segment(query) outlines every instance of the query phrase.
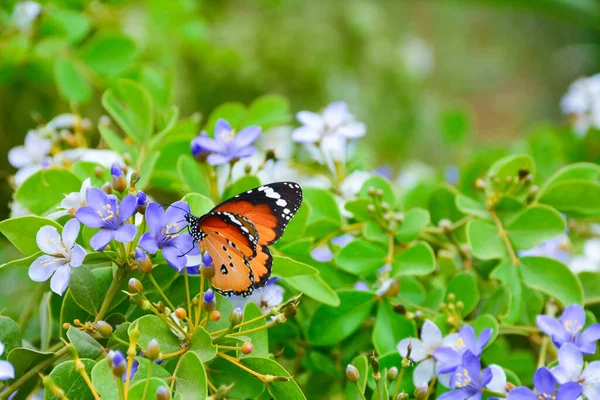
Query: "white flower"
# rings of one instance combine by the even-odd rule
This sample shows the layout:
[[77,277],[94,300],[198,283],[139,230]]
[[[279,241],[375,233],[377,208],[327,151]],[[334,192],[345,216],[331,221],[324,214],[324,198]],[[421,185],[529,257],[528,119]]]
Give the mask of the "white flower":
[[110,150],[102,150],[82,148],[77,148],[64,151],[55,156],[55,163],[62,163],[65,161],[73,162],[80,161],[84,161],[96,163],[106,168],[110,168],[114,164],[121,165],[125,165],[125,163],[119,154]]
[[29,210],[16,201],[12,201],[9,205],[11,218],[16,218],[16,217],[33,215]]
[[584,137],[590,128],[600,129],[600,73],[590,77],[583,77],[574,82],[570,87],[568,92],[562,99],[560,105],[563,112],[570,115],[573,119],[575,132],[579,137]]
[[[410,359],[419,364],[415,367],[413,374],[413,382],[416,387],[424,383],[427,385],[436,374],[436,362],[433,356],[433,352],[439,347],[443,345],[443,338],[440,330],[434,322],[426,320],[421,330],[421,339],[411,338],[407,338],[400,341],[396,347],[402,357],[406,357],[409,342],[412,347]],[[454,337],[449,339],[451,341]]]
[[36,236],[37,246],[46,254],[37,258],[29,268],[29,275],[32,280],[36,282],[42,282],[48,280],[51,276],[50,288],[57,294],[62,295],[69,284],[71,269],[78,267],[82,264],[86,254],[84,249],[79,245],[75,243],[80,230],[79,220],[71,219],[65,224],[62,234],[62,238],[54,226],[45,226],[40,229]]
[[72,215],[82,206],[86,205],[86,193],[88,188],[92,186],[91,183],[91,179],[87,178],[82,184],[80,191],[71,193],[65,196],[65,197],[57,207],[58,211],[55,212],[48,215],[48,218],[53,219],[57,219],[63,216],[71,214]]
[[503,394],[507,394],[506,383],[507,383],[506,374],[503,368],[496,364],[492,364],[488,367],[492,370],[492,379],[486,387],[492,391],[496,393]]
[[27,178],[43,168],[44,166],[48,165],[51,160],[48,156],[52,145],[52,141],[41,136],[37,131],[32,130],[27,133],[23,146],[17,146],[11,149],[8,154],[9,163],[18,170],[15,176],[15,183],[18,187]]
[[264,287],[257,289],[248,297],[236,296],[230,296],[229,299],[231,302],[234,309],[239,308],[243,310],[247,302],[253,302],[262,310],[263,314],[269,312],[271,308],[278,306],[283,302],[284,294],[284,289],[275,283],[279,281],[279,278],[270,278],[267,282]]
[[49,122],[46,125],[46,127],[54,131],[58,131],[64,129],[69,129],[73,127],[77,122],[80,117],[74,114],[67,113],[61,114],[55,117]]
[[[0,381],[11,379],[15,378],[15,373],[14,368],[11,363],[7,362],[9,361],[0,360]],[[3,354],[5,349],[4,345],[0,342],[0,355],[2,355]]]
[[348,218],[352,218],[352,214],[344,208],[347,201],[355,200],[365,182],[371,177],[371,173],[366,171],[360,171],[356,170],[347,176],[340,186],[340,195],[336,196],[342,215]]
[[[179,326],[181,327],[184,332],[187,332],[187,325],[183,324],[182,323],[180,319],[176,316],[175,312],[172,312],[170,316],[171,316],[172,320]],[[178,329],[171,327],[170,328],[171,332],[178,337],[178,339],[182,342],[186,340],[186,335]]]
[[584,387],[584,396],[589,399],[596,399],[600,398],[600,361],[593,361],[589,363],[584,363],[583,355],[579,350],[577,346],[571,343],[564,343],[561,347],[558,353],[558,366],[550,370],[560,385],[564,384],[568,382],[578,382]]
[[23,1],[16,4],[13,11],[12,18],[15,24],[20,31],[25,33],[29,32],[31,26],[35,20],[41,12],[42,6],[36,2],[27,0],[29,1]]
[[401,49],[401,53],[407,72],[411,75],[421,79],[425,78],[433,71],[434,63],[434,58],[430,46],[423,40],[415,36],[409,36],[402,45]]
[[586,241],[583,250],[583,254],[573,257],[569,265],[571,270],[576,273],[587,271],[594,272],[600,271],[600,238],[594,238]]

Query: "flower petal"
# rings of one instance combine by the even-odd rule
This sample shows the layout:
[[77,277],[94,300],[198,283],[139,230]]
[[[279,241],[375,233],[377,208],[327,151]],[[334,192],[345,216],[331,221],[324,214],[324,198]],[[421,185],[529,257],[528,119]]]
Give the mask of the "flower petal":
[[190,208],[187,202],[181,201],[177,201],[170,205],[167,209],[165,216],[165,224],[175,223],[179,225],[178,228],[182,229],[188,225],[185,219],[186,214],[190,214]]
[[569,382],[559,387],[556,393],[555,400],[574,400],[578,399],[583,392],[583,387],[579,383],[575,382]]
[[74,245],[80,230],[80,224],[78,220],[73,218],[68,221],[64,226],[62,233],[62,241],[66,249],[68,250],[72,249]]
[[313,112],[307,111],[301,111],[296,114],[297,119],[301,124],[316,130],[322,130],[324,126],[322,117],[318,114]]
[[93,228],[99,228],[104,227],[105,223],[102,219],[102,217],[98,214],[98,210],[95,209],[90,206],[83,206],[78,209],[75,213],[75,217],[83,224],[88,227]]
[[24,146],[17,146],[9,150],[8,154],[8,158],[9,162],[14,168],[20,168],[32,162],[30,155]]
[[124,222],[128,220],[136,211],[137,207],[137,200],[135,196],[131,195],[126,195],[121,201],[119,207],[119,222]]
[[10,362],[6,361],[0,360],[0,381],[8,380],[9,379],[13,379],[15,376],[15,372],[14,368]]
[[433,354],[435,359],[438,361],[438,372],[443,374],[453,372],[456,368],[461,362],[461,358],[460,354],[453,349],[449,347],[441,347],[436,349]]
[[154,254],[156,253],[159,247],[157,242],[153,234],[149,232],[147,232],[143,234],[138,243],[139,248],[140,247],[149,253]]
[[70,278],[70,268],[68,265],[64,265],[56,270],[51,279],[50,286],[51,290],[57,294],[62,295],[68,286]]
[[412,348],[411,353],[411,359],[417,363],[426,357],[420,357],[423,354],[418,354],[417,359],[412,351],[416,348],[424,348],[422,341],[416,338],[405,338],[398,343],[396,347],[399,353],[403,358],[407,356],[408,350],[408,345],[411,344]]
[[97,211],[102,210],[104,206],[110,203],[109,202],[107,195],[105,192],[97,188],[89,187],[86,192],[86,204],[91,207]]
[[586,384],[591,384],[589,383],[596,384],[600,390],[600,361],[591,361],[585,368],[580,377],[580,378],[584,380]]
[[492,391],[498,393],[506,393],[506,382],[507,384],[506,374],[503,368],[495,364],[493,364],[488,367],[492,373],[492,378],[489,383],[485,386]]
[[443,337],[441,331],[437,325],[430,320],[426,320],[422,327],[421,334],[421,339],[424,345],[432,351],[441,345]]
[[247,158],[253,156],[258,151],[257,147],[253,146],[249,146],[241,149],[230,152],[230,157],[242,159]]
[[167,246],[163,248],[163,255],[166,260],[171,266],[179,271],[181,271],[186,265],[187,260],[177,248],[173,246]]
[[215,153],[211,154],[207,157],[207,162],[211,165],[216,166],[225,164],[231,161],[232,157],[231,156]]
[[467,370],[471,377],[478,377],[481,373],[481,363],[478,357],[474,353],[469,350],[467,350],[464,354],[462,358],[462,367]]
[[483,330],[477,340],[475,348],[477,356],[478,355],[480,355],[483,349],[488,343],[493,333],[493,329],[489,328]]
[[335,102],[328,105],[323,112],[323,119],[326,125],[331,128],[336,127],[347,120],[352,117],[349,112],[348,105],[344,102]]
[[327,245],[322,245],[312,250],[310,254],[313,259],[319,262],[327,262],[332,260],[334,256],[330,249]]
[[226,134],[232,131],[232,127],[229,122],[221,118],[219,118],[215,125],[214,134],[215,138],[219,137],[223,134]]
[[134,240],[137,233],[137,227],[132,224],[124,224],[115,230],[114,239],[119,242],[124,243],[128,243]]
[[594,343],[599,340],[600,340],[600,323],[596,323],[589,326],[581,333],[580,339],[580,343]]
[[36,241],[38,246],[44,253],[52,255],[55,254],[62,254],[62,241],[60,235],[55,227],[50,225],[41,227],[36,235]]
[[181,233],[173,239],[168,240],[168,245],[176,247],[182,254],[191,255],[200,255],[200,249],[196,242],[189,233]]
[[554,318],[544,315],[537,315],[536,322],[539,329],[550,337],[555,338],[562,343],[563,342],[568,340],[568,335],[564,328],[559,321]]
[[413,372],[413,382],[416,388],[423,383],[428,384],[435,375],[435,362],[432,358],[428,358],[419,363],[415,368]]
[[538,400],[538,395],[530,389],[526,387],[517,387],[515,388],[509,392],[507,398],[510,400]]
[[465,389],[457,389],[445,393],[437,399],[440,400],[464,400],[468,398],[469,396],[469,392]]
[[567,307],[563,312],[560,318],[560,321],[563,326],[566,326],[566,324],[572,324],[573,328],[578,327],[584,327],[586,319],[585,312],[582,306],[575,304],[572,305]]
[[85,257],[86,253],[84,249],[80,245],[76,244],[75,245],[71,251],[71,259],[70,263],[69,263],[71,267],[77,267],[81,266]]
[[322,134],[321,130],[319,130],[309,127],[301,127],[296,129],[292,133],[292,141],[300,143],[313,143],[319,141],[321,138]]
[[559,365],[566,374],[569,381],[573,380],[576,381],[581,373],[583,366],[583,357],[576,345],[570,343],[563,344],[558,353]]
[[49,279],[50,277],[58,267],[62,266],[67,261],[63,258],[58,258],[48,255],[44,255],[37,258],[31,265],[28,272],[29,276],[33,281],[38,282],[43,282]]
[[155,202],[150,202],[147,207],[145,214],[146,219],[150,232],[155,236],[157,240],[163,237],[165,224],[165,213],[163,207],[159,204]]
[[537,392],[541,394],[552,394],[555,390],[557,384],[556,380],[549,370],[545,367],[541,367],[535,372],[534,377],[534,385]]
[[352,122],[354,123],[347,124],[338,128],[337,133],[349,139],[355,139],[364,136],[366,133],[366,124],[358,122]]
[[255,142],[261,136],[262,128],[255,126],[250,126],[240,131],[235,135],[233,139],[229,144],[231,149],[236,151],[249,146]]
[[192,141],[191,148],[194,149],[198,152],[220,152],[224,150],[215,140],[207,135],[202,135],[202,134],[195,137]]
[[476,346],[476,337],[474,329],[469,325],[464,325],[459,331],[459,335],[462,340],[464,343],[465,348],[474,351]]
[[115,233],[112,229],[102,229],[93,236],[90,240],[90,245],[97,251],[103,250],[114,237]]

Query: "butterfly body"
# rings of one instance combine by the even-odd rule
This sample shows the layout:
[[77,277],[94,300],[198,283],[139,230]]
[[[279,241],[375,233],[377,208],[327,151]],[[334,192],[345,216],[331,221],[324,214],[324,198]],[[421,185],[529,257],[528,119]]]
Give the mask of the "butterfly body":
[[237,195],[213,208],[210,212],[199,218],[190,214],[186,215],[190,233],[193,238],[200,246],[202,250],[210,254],[215,266],[215,276],[211,281],[217,291],[225,295],[240,295],[246,297],[266,283],[271,273],[272,257],[267,246],[273,244],[282,236],[287,225],[298,210],[302,202],[302,191],[300,185],[292,182],[280,182],[261,186]]

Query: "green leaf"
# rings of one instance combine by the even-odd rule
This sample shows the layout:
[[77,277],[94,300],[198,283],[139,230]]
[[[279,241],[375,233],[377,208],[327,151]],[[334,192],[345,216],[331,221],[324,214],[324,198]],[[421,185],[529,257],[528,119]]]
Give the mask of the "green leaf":
[[531,156],[524,154],[514,155],[505,157],[493,163],[488,172],[488,177],[498,178],[502,181],[504,181],[506,177],[517,177],[519,174],[519,170],[526,169],[533,177],[535,174],[535,164]]
[[199,400],[206,399],[207,395],[207,379],[205,370],[202,361],[195,352],[187,352],[181,359],[179,366],[175,374],[176,378],[176,383],[175,392],[177,396],[180,396],[180,400]]
[[19,250],[26,255],[31,255],[38,254],[40,250],[37,245],[36,238],[37,232],[44,226],[48,225],[56,227],[59,232],[62,232],[62,227],[55,221],[45,218],[34,216],[24,216],[0,221],[0,232],[5,235],[8,240]]
[[134,149],[133,149],[128,145],[125,142],[121,137],[107,126],[100,124],[98,127],[101,137],[112,150],[122,155],[126,153],[132,153],[137,154]]
[[[15,379],[19,378],[28,371],[40,363],[52,357],[55,354],[51,352],[40,352],[32,349],[21,347],[13,348],[8,354],[7,359],[13,366],[15,371]],[[36,376],[31,379],[35,380],[40,379]]]
[[[263,391],[264,387],[261,381],[249,373],[235,365],[221,358],[217,358],[210,363],[210,373],[211,382],[217,387],[223,385],[227,386],[234,382],[235,383],[228,393],[228,398],[254,398],[260,395]],[[242,362],[246,363],[249,358],[247,358]]]
[[340,304],[340,300],[337,294],[325,280],[319,275],[304,275],[302,276],[296,276],[285,278],[285,282],[305,295],[321,303],[336,307]]
[[584,162],[567,165],[560,169],[547,179],[540,188],[537,198],[539,199],[544,196],[547,190],[557,183],[573,180],[581,180],[596,181],[600,176],[600,165]]
[[192,193],[184,196],[183,200],[188,202],[190,209],[193,214],[197,216],[201,216],[209,212],[214,207],[214,203],[207,197],[196,193]]
[[493,330],[493,332],[489,342],[486,347],[492,344],[496,339],[499,333],[499,325],[497,320],[491,314],[485,314],[480,316],[473,321],[469,322],[469,323],[474,329],[477,336],[479,336],[483,330],[489,328]]
[[461,194],[458,194],[455,199],[457,208],[463,213],[477,216],[483,219],[490,220],[491,217],[489,212],[484,204],[471,198]]
[[[7,262],[3,264],[0,264],[0,269],[7,267],[12,267],[29,268],[34,261],[39,257],[44,254],[43,252],[39,251],[30,256],[10,261]],[[1,230],[1,222],[0,224],[0,232]]]
[[589,272],[585,271],[578,274],[578,278],[582,285],[584,293],[585,304],[588,305],[600,303],[600,274],[593,272]]
[[[119,399],[119,393],[117,385],[110,366],[107,359],[103,359],[96,364],[92,369],[91,378],[93,384],[101,398],[106,399]],[[155,364],[151,361],[145,358],[139,357],[135,357],[139,364],[137,373],[133,377],[131,381],[133,383],[147,379],[149,366],[152,362],[151,373],[151,377],[165,379],[171,378],[171,374],[161,366]],[[153,399],[156,397],[149,397],[148,400]]]
[[98,292],[96,278],[90,269],[87,266],[83,265],[82,266],[74,269],[72,269],[69,286],[73,299],[79,306],[90,314],[95,315],[99,309],[100,297],[104,294]]
[[421,231],[430,223],[430,216],[427,210],[420,208],[414,208],[405,212],[403,220],[396,231],[396,239],[402,243],[408,243],[416,239]]
[[455,297],[455,303],[463,302],[464,306],[461,316],[465,317],[473,311],[479,302],[480,296],[475,278],[472,274],[466,273],[459,273],[448,283],[447,294],[453,293]]
[[12,349],[22,346],[22,334],[20,329],[16,322],[8,317],[4,316],[0,316],[0,342],[4,345],[5,349],[3,354],[0,354],[0,359],[5,360]]
[[205,363],[211,360],[216,356],[217,352],[217,346],[213,344],[212,340],[209,333],[205,329],[201,327],[197,327],[192,336],[192,339],[189,345],[189,350],[196,353],[200,358],[203,363]]
[[217,121],[221,118],[229,122],[233,128],[237,130],[240,126],[246,115],[246,109],[243,104],[235,102],[228,102],[217,107],[210,115],[204,128],[205,131],[212,137],[214,133],[214,129]]
[[91,99],[92,93],[92,89],[84,74],[78,66],[75,61],[67,58],[57,58],[54,65],[54,76],[60,94],[67,100],[72,102],[85,104]]
[[138,84],[132,81],[123,79],[118,81],[113,88],[107,90],[102,97],[102,103],[104,107],[110,115],[130,138],[139,144],[147,144],[151,136],[154,126],[152,107],[149,97],[143,88]]
[[63,324],[66,322],[72,324],[75,319],[79,319],[81,321],[86,321],[90,318],[90,314],[86,311],[81,308],[73,299],[70,289],[65,293],[61,307],[60,318],[60,322],[59,326],[61,330],[61,337],[65,337],[65,333],[62,328]]
[[358,199],[356,200],[352,200],[345,203],[344,208],[351,213],[356,220],[361,221],[369,221],[371,218],[371,214],[368,210],[369,204],[372,204],[372,201],[368,199]]
[[39,310],[40,318],[40,349],[43,351],[47,351],[52,337],[53,325],[52,307],[50,302],[52,294],[52,291],[48,291],[42,295],[40,302]]
[[436,263],[434,251],[429,244],[425,242],[418,242],[409,248],[401,252],[397,253],[394,257],[392,267],[392,272],[393,276],[408,275],[416,275],[418,276],[427,275],[434,271]]
[[177,171],[179,176],[186,185],[188,190],[205,196],[209,196],[209,190],[207,181],[205,176],[202,175],[201,169],[203,169],[201,165],[194,160],[190,155],[181,155],[177,161]]
[[68,194],[72,192],[79,192],[81,187],[82,181],[72,172],[66,169],[57,167],[51,167],[37,172],[25,180],[15,193],[15,197],[18,202],[34,214],[40,215],[54,211],[54,207],[58,205],[64,198]]
[[128,330],[131,323],[129,322],[124,322],[117,327],[114,331],[112,335],[107,344],[107,348],[113,349],[115,350],[119,350],[125,354],[128,348],[129,347],[115,339],[119,339],[124,342],[129,343],[129,339]]
[[472,220],[467,225],[467,238],[473,254],[476,257],[483,260],[487,260],[506,257],[507,255],[506,249],[504,244],[495,225],[491,223],[480,220]]
[[300,262],[288,257],[280,256],[273,256],[273,274],[282,278],[287,278],[295,276],[312,275],[319,275],[319,270],[315,268],[304,263]]
[[308,338],[314,345],[321,346],[332,345],[338,343],[356,331],[364,320],[368,317],[375,301],[375,294],[369,292],[353,290],[343,290],[338,292],[340,300],[340,305],[336,307],[325,305],[321,305],[317,310],[310,324],[308,331]]
[[216,310],[220,312],[221,318],[217,321],[212,321],[210,318],[207,325],[207,331],[212,332],[226,328],[230,326],[228,319],[233,309],[231,302],[225,297],[218,293],[215,293],[216,299]]
[[102,354],[103,346],[88,334],[75,328],[76,327],[71,326],[66,333],[70,343],[74,346],[77,351],[80,358],[84,358],[95,359],[99,358]]
[[246,192],[247,190],[254,189],[261,186],[260,180],[255,176],[250,175],[246,175],[235,182],[224,191],[222,198],[222,200],[226,200],[235,196],[236,195]]
[[40,29],[42,36],[49,36],[53,34],[63,35],[66,36],[71,43],[77,42],[84,38],[89,32],[91,28],[91,23],[87,16],[83,13],[65,8],[51,7],[46,10],[48,19],[45,18]]
[[266,386],[274,400],[285,400],[306,399],[299,386],[286,370],[280,365],[277,362],[267,358],[255,357],[248,357],[241,360],[243,364],[256,371],[264,375],[281,376],[291,378],[287,381],[276,381],[272,382]]
[[[157,378],[152,378],[148,379],[143,379],[136,382],[132,384],[129,390],[128,395],[128,400],[156,400],[156,393],[159,388],[162,387],[169,389],[169,386],[165,380]],[[203,399],[205,397],[196,397],[199,399]],[[179,385],[179,378],[177,381]],[[180,399],[184,399],[183,397]]]
[[307,226],[307,220],[309,215],[311,211],[310,206],[307,201],[303,201],[299,209],[292,219],[289,222],[281,239],[279,240],[282,242],[288,242],[292,240],[300,238],[304,236]]
[[505,314],[500,317],[505,323],[512,324],[518,321],[521,313],[522,305],[522,288],[521,279],[517,267],[508,259],[504,261],[490,274],[490,278],[497,279],[505,283],[507,286],[509,293],[509,301],[508,308]]
[[[269,353],[268,337],[268,333],[267,329],[263,329],[256,332],[246,334],[254,348],[250,356],[259,357],[267,357]],[[249,321],[255,318],[257,318],[263,315],[261,311],[256,304],[250,301],[246,305],[244,309],[243,322]],[[262,327],[266,324],[264,318],[257,321],[246,325],[245,325],[242,330],[249,330]],[[241,358],[249,357],[242,354]]]
[[441,132],[445,142],[452,144],[457,144],[465,141],[471,130],[471,124],[470,113],[467,107],[459,107],[452,109],[446,110],[442,112],[440,118]]
[[377,244],[358,239],[342,248],[336,257],[336,262],[339,267],[346,271],[357,275],[368,276],[373,274],[385,264],[385,260],[387,253],[386,249]]
[[565,221],[559,213],[554,209],[550,207],[541,205],[528,207],[513,219],[505,228],[508,234],[510,240],[516,249],[530,249],[563,233],[566,229],[566,225]]
[[594,216],[600,214],[600,184],[588,180],[576,179],[571,180],[560,181],[546,189],[543,194],[539,196],[538,202],[551,206],[564,213],[570,216],[581,217]]
[[378,354],[384,354],[390,352],[397,351],[396,347],[400,340],[409,337],[416,337],[416,328],[413,322],[409,320],[404,316],[395,312],[393,308],[389,302],[384,300],[379,302],[372,339],[375,350]]
[[256,125],[264,128],[268,128],[273,126],[282,125],[290,121],[290,107],[288,99],[279,95],[265,95],[256,99],[249,105],[244,124],[246,126]]
[[150,65],[144,65],[141,70],[141,82],[143,85],[149,92],[155,105],[161,109],[166,109],[171,104],[172,96],[172,74],[166,74]]
[[338,229],[341,225],[341,215],[338,204],[332,194],[326,190],[317,188],[304,188],[304,196],[311,207],[311,212],[308,217],[307,222],[308,225],[306,235],[310,237],[320,238]]
[[347,383],[345,391],[345,400],[362,400],[363,398],[360,393],[364,393],[366,388],[369,365],[366,355],[359,355],[352,360],[351,364],[356,367],[359,373],[359,380],[355,383]]
[[156,163],[160,156],[160,152],[156,151],[149,155],[144,158],[142,163],[139,169],[140,178],[136,184],[136,187],[138,190],[145,189],[149,182],[155,167]]
[[[56,366],[49,375],[53,382],[64,391],[64,397],[73,400],[93,400],[94,398],[88,386],[80,372],[78,372],[75,365],[75,361],[66,361]],[[95,364],[95,362],[89,359],[82,358],[81,361],[85,368],[86,374],[90,375]],[[51,390],[45,390],[45,399],[50,400],[58,399],[53,395]]]
[[133,324],[128,329],[128,333],[131,334],[131,331],[136,327],[140,330],[140,335],[138,343],[142,349],[146,349],[152,339],[156,339],[160,346],[161,352],[165,354],[172,353],[179,351],[181,347],[178,339],[168,326],[155,315],[146,315],[131,323]]
[[135,42],[125,35],[117,32],[100,32],[87,41],[81,53],[82,60],[93,70],[101,76],[114,77],[122,73],[133,61],[137,53]]
[[432,191],[429,202],[429,210],[432,222],[437,225],[441,219],[446,219],[455,222],[464,217],[464,214],[457,208],[455,199],[458,193],[454,187],[443,185]]
[[522,263],[520,269],[524,282],[530,287],[545,293],[555,298],[565,307],[572,304],[578,304],[583,305],[584,294],[582,286],[577,277],[573,274],[569,268],[557,260],[543,257],[525,257],[521,259]]
[[359,193],[360,198],[370,199],[371,198],[368,193],[371,188],[378,189],[383,191],[383,195],[381,199],[382,202],[387,202],[390,207],[394,208],[396,204],[396,196],[393,188],[389,180],[378,175],[373,175],[364,183]]

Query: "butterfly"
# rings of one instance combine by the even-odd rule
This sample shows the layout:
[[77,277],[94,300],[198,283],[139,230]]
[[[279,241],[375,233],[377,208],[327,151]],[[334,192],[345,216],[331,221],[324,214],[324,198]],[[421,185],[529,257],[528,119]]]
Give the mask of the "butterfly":
[[201,217],[197,217],[189,213],[185,216],[190,234],[203,251],[208,252],[213,260],[215,268],[215,275],[211,281],[214,288],[220,293],[226,296],[237,295],[248,296],[256,289],[264,286],[270,276],[272,267],[272,256],[267,246],[273,244],[282,236],[287,225],[302,205],[302,188],[295,182],[279,182],[258,187],[239,194],[223,202]]

